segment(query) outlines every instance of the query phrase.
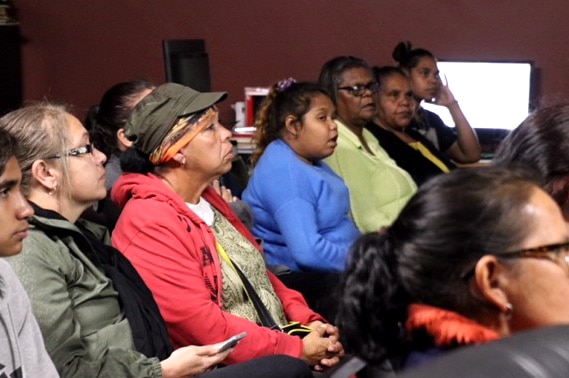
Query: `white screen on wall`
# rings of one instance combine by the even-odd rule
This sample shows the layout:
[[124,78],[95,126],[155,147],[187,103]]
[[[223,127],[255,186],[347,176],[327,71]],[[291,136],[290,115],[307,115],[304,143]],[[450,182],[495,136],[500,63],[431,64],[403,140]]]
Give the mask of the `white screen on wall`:
[[[447,82],[471,126],[475,128],[487,128],[510,129],[516,128],[528,115],[530,105],[532,64],[528,62],[467,62],[439,61],[438,66],[443,83]],[[438,114],[448,126],[455,126],[448,108],[423,102],[422,106]]]

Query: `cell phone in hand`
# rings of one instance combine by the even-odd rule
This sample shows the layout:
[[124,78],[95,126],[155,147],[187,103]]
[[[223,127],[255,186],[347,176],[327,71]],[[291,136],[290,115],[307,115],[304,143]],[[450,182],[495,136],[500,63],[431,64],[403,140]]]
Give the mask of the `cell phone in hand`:
[[244,332],[237,335],[233,336],[222,343],[221,347],[219,348],[217,352],[220,353],[225,351],[228,349],[235,347],[247,334],[248,333]]

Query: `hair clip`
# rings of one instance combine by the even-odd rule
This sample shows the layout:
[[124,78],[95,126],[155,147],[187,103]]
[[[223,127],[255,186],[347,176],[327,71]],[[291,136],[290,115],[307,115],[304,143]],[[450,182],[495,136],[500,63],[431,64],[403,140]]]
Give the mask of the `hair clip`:
[[282,80],[277,83],[277,92],[281,93],[288,89],[291,85],[296,83],[296,81],[294,78],[290,77],[286,79],[284,79]]

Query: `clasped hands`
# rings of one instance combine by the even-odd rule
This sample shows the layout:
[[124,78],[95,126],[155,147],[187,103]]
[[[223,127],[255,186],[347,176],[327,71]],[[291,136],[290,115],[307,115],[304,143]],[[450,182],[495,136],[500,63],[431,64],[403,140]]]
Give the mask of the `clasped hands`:
[[306,325],[314,330],[303,339],[304,346],[303,359],[311,365],[316,371],[321,371],[325,368],[329,368],[339,363],[341,357],[344,353],[343,347],[339,340],[339,333],[338,328],[330,324],[327,324],[320,321],[315,321]]

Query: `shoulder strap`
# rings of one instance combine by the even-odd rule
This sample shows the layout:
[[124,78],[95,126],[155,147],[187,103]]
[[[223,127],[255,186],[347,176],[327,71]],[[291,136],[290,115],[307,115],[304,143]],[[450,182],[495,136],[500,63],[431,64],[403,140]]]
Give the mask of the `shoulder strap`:
[[241,270],[230,258],[220,243],[216,239],[216,247],[221,257],[236,271],[242,282],[247,295],[254,306],[262,325],[268,328],[283,331],[274,320],[274,319],[258,295],[250,282]]
[[152,293],[129,260],[120,252],[113,247],[105,244],[94,236],[89,229],[81,228],[88,240],[92,243],[97,255],[101,257],[102,268],[105,274],[111,281],[114,288],[118,293],[120,305],[129,323],[136,349],[147,357],[157,357],[161,360],[168,358],[173,350],[166,324],[155,301]]

